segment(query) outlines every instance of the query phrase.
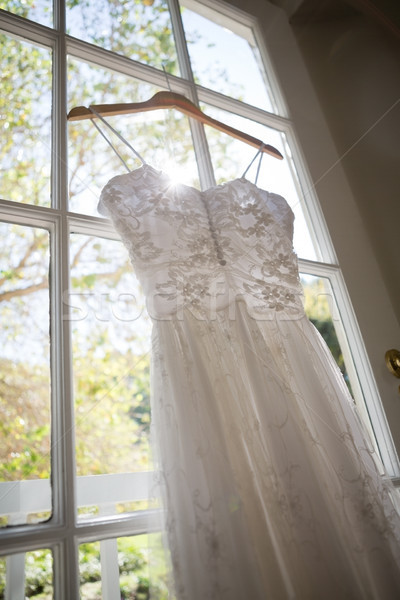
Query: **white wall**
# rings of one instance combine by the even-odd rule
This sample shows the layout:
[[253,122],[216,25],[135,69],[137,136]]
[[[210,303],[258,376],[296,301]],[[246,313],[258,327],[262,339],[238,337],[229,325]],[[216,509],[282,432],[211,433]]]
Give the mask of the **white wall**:
[[292,27],[305,60],[339,154],[343,156],[342,163],[376,255],[397,316],[400,320],[400,291],[399,228],[400,194],[400,39],[360,14],[336,20],[308,24],[300,23]]

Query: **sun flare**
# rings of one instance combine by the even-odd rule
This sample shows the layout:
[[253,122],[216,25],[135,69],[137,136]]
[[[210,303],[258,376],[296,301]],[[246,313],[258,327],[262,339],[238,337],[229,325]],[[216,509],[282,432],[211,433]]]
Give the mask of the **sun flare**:
[[168,176],[171,182],[171,185],[186,184],[188,183],[188,171],[187,167],[184,167],[171,160],[164,165],[163,170]]

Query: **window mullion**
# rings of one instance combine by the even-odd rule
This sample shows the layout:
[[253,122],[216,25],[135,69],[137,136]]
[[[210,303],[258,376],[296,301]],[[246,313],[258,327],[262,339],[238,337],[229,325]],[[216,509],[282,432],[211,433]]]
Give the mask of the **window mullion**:
[[180,8],[178,0],[168,0],[174,36],[177,52],[180,70],[183,77],[192,83],[194,83],[194,79],[189,55],[182,21],[180,12]]
[[68,232],[66,216],[63,216],[53,237],[51,246],[52,254],[51,293],[52,373],[52,487],[54,518],[63,528],[65,547],[55,557],[55,583],[58,590],[56,600],[66,600],[71,597],[78,597],[78,581],[77,558],[73,545],[75,529],[76,506],[75,453],[72,366],[71,345],[69,322],[64,314],[65,304],[63,300],[69,289],[69,270]]
[[53,25],[55,30],[61,33],[65,33],[66,29],[66,19],[65,0],[53,0]]
[[[198,105],[197,89],[195,84],[182,21],[181,17],[180,8],[178,0],[168,0],[175,41],[180,68],[183,77],[188,80],[191,85],[190,94],[190,98],[194,103]],[[206,189],[215,185],[215,180],[210,153],[203,125],[196,121],[190,118],[190,124],[200,179],[201,187]]]
[[52,345],[52,475],[54,520],[64,528],[63,542],[54,553],[54,592],[57,600],[79,597],[79,576],[77,547],[75,542],[76,510],[76,483],[72,359],[70,324],[64,313],[66,309],[64,299],[69,291],[69,235],[67,214],[68,204],[67,147],[67,58],[65,32],[65,2],[55,2],[55,24],[59,32],[55,51],[53,67],[53,106],[52,117],[53,121],[52,184],[52,205],[61,211],[61,217],[51,245],[51,293]]
[[[58,37],[53,59],[53,93],[52,116],[53,129],[52,134],[52,207],[58,209],[67,210],[67,125],[66,117],[67,109],[67,90],[66,92],[67,82],[66,47],[64,35],[60,34]],[[57,13],[61,12],[59,7]]]

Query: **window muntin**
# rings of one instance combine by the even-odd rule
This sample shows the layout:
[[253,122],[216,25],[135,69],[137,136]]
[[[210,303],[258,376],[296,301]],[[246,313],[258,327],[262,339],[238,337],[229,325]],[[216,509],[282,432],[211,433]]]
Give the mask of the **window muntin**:
[[0,222],[0,238],[8,242],[0,247],[0,398],[0,512],[2,525],[12,524],[35,523],[45,520],[51,515],[50,507],[43,508],[24,498],[23,482],[30,480],[45,480],[45,487],[50,488],[50,430],[51,424],[50,401],[49,275],[49,235],[47,230]]
[[48,206],[50,202],[51,152],[51,96],[52,74],[52,54],[50,50],[6,35],[0,32],[0,61],[1,83],[0,106],[0,197],[4,199],[44,206]]
[[136,0],[118,0],[111,2],[104,0],[98,0],[94,3],[81,0],[77,2],[67,2],[67,32],[72,36],[128,57],[139,62],[159,68],[163,68],[169,73],[179,75],[177,55],[173,36],[171,20],[167,0],[152,0],[148,1]]

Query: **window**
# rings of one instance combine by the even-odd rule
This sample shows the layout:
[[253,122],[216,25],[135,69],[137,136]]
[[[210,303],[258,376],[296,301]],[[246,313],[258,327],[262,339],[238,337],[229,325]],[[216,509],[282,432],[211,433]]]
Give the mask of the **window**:
[[[3,558],[0,562],[0,596],[6,590],[16,600],[39,588],[57,600],[102,593],[103,598],[127,597],[135,589],[146,595],[150,584],[156,598],[165,598],[165,572],[157,529],[157,505],[149,501],[151,454],[149,450],[149,322],[139,286],[122,245],[109,224],[95,211],[101,187],[114,175],[123,172],[119,160],[89,121],[66,122],[67,111],[77,105],[146,100],[159,90],[171,89],[197,102],[206,113],[277,147],[285,157],[282,163],[265,155],[259,185],[285,196],[296,214],[295,247],[299,257],[307,313],[326,339],[375,438],[387,471],[395,473],[389,436],[378,408],[374,383],[364,361],[362,342],[320,210],[297,144],[296,138],[256,23],[251,17],[222,3],[206,0],[130,0],[88,2],[72,0],[54,3],[55,11],[47,0],[0,0],[1,136],[0,149],[0,231],[2,235],[0,285],[0,390],[1,396],[0,511]],[[159,111],[109,119],[149,162],[187,184],[203,188],[241,175],[255,153],[249,146],[171,111]],[[132,170],[139,164],[118,138],[111,136],[123,158]],[[156,564],[148,565],[148,546],[155,548]]]

